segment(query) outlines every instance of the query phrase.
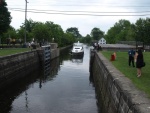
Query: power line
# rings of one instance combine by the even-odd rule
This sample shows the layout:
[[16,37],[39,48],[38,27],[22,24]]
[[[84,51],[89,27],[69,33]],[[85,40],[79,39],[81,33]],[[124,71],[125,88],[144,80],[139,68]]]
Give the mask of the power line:
[[[64,6],[68,7],[77,6],[84,6],[82,7],[86,6],[84,7],[89,6],[96,6],[111,7],[133,7],[131,8],[136,7],[149,8],[150,6],[150,2],[148,1],[135,1],[137,2],[128,1],[114,2],[116,1],[110,2],[111,1],[103,2],[95,0],[89,1],[84,0],[80,0],[79,2],[76,0],[58,0],[60,1],[54,0],[50,0],[48,1],[30,1],[30,5],[31,7],[34,6]],[[22,6],[21,4],[16,1],[16,2],[13,0],[8,0],[9,6]],[[41,5],[38,5],[39,4]]]
[[[86,13],[150,13],[150,11],[145,11],[131,12],[103,12],[89,11],[69,11],[55,10],[44,10],[32,9],[28,9],[28,11],[35,11],[33,12],[38,11],[42,12],[40,11],[44,12],[42,11],[46,12],[45,11],[47,12],[48,11],[52,12],[50,11],[55,12],[64,12],[68,13],[66,12],[79,13],[81,12]],[[20,11],[18,10],[23,11],[25,10],[21,8],[20,8],[8,8],[11,10],[15,10]]]
[[[138,6],[134,5],[130,6],[121,5],[123,6],[117,5],[119,6],[115,5],[109,5],[105,6],[107,5],[93,4],[94,5],[86,4],[79,5],[69,4],[68,5],[64,4],[66,5],[60,4],[61,5],[57,4],[48,5],[46,4],[42,4],[40,5],[29,5],[32,6],[46,6],[44,7],[51,6],[57,6],[61,7],[59,6],[65,7],[63,6],[68,7],[74,7],[72,6],[76,7],[80,7],[83,6],[81,7],[92,6],[97,6],[106,7],[110,7],[121,8],[119,7],[123,8],[121,7],[128,8],[149,8],[150,6],[150,5],[146,5],[140,6],[136,5]],[[16,7],[20,6],[24,6],[22,5],[8,5],[11,6],[16,6],[14,7],[18,6]]]
[[[32,10],[30,9],[26,12],[35,13],[49,14],[53,14],[68,15],[76,15],[91,16],[149,16],[150,11],[133,12],[94,12],[90,11],[92,12],[88,11],[66,11],[52,10],[34,10],[36,9]],[[10,10],[15,11],[21,12],[25,12],[25,11],[24,9],[14,8],[10,8]],[[145,13],[143,14],[132,14],[134,13]],[[52,12],[45,12],[47,11],[54,11]],[[124,13],[131,13],[129,14],[122,14]],[[116,13],[120,13],[121,14],[116,14]],[[108,14],[109,13],[111,14]]]
[[[84,13],[80,14],[82,13],[78,14],[80,13],[76,14],[70,13],[66,13],[52,12],[54,13],[50,12],[45,12],[39,11],[41,12],[35,11],[28,11],[30,10],[26,11],[32,13],[36,13],[49,14],[54,14],[67,15],[76,15],[89,16],[149,16],[150,14],[129,14],[131,15],[127,14],[123,14],[125,15],[120,14],[116,15],[118,14],[112,15],[114,14],[86,14]],[[24,12],[24,10],[16,10],[10,9],[14,11]],[[111,13],[111,12],[110,11],[110,13]]]
[[[140,3],[137,2],[135,3],[136,2],[132,3],[134,2],[130,3],[125,3],[127,2],[123,3],[124,2],[118,3],[114,3],[116,2],[110,3],[103,3],[99,2],[87,1],[89,2],[85,1],[87,2],[80,1],[80,5],[79,2],[75,1],[65,1],[67,0],[63,1],[60,1],[58,2],[54,0],[55,1],[49,1],[45,2],[41,1],[37,2],[41,5],[40,6],[70,6],[70,7],[73,6],[96,6],[111,7],[140,7],[144,8],[142,7],[146,8],[145,7],[149,8],[150,7],[149,3],[150,5],[150,2],[146,2]],[[30,6],[39,6],[39,5],[33,1],[31,1],[30,4]],[[23,6],[19,4],[18,5],[14,4],[14,2],[8,2],[11,4],[8,6]]]

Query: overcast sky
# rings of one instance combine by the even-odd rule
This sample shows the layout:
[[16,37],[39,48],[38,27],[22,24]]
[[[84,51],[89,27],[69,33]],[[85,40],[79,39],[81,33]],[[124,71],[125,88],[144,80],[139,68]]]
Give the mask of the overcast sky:
[[[61,26],[65,32],[67,28],[73,27],[77,27],[81,35],[86,36],[86,35],[91,33],[91,31],[95,26],[106,33],[110,27],[114,27],[112,26],[121,19],[125,19],[130,21],[131,23],[135,23],[139,18],[143,18],[150,17],[150,0],[99,0],[26,0],[28,1],[27,6],[27,19],[31,19],[34,21],[43,22],[50,21]],[[24,23],[25,19],[25,0],[6,0],[8,9],[11,13],[12,19],[11,25],[16,29],[17,29]]]

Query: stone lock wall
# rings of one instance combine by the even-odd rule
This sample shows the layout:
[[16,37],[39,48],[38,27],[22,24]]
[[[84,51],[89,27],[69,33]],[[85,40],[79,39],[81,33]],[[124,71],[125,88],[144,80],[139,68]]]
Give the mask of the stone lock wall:
[[52,49],[51,52],[51,59],[54,59],[57,55],[58,57],[60,53],[60,49],[58,48],[54,49]]
[[26,74],[30,72],[32,68],[33,69],[39,67],[39,58],[37,53],[36,50],[35,51],[31,51],[17,54],[3,57],[0,57],[0,87],[1,87],[5,86],[7,82],[10,82],[22,76],[24,76],[22,75],[16,76],[14,75],[18,75],[19,72],[24,72],[24,75]]
[[[43,48],[41,48],[27,52],[20,53],[8,56],[2,57],[0,57],[0,89],[1,89],[6,86],[14,82],[20,78],[21,78],[27,75],[34,70],[37,70],[39,68],[43,69],[43,68],[45,65],[45,53]],[[59,56],[59,48],[55,48],[50,50],[50,60],[55,58]],[[20,73],[22,74],[19,74]]]
[[137,89],[128,78],[127,78],[110,63],[112,62],[108,61],[101,53],[94,52],[96,51],[91,51],[90,62],[90,73],[94,80],[94,84],[96,93],[96,96],[98,100],[98,105],[103,113],[150,113],[150,102],[148,98],[147,99],[147,95]]

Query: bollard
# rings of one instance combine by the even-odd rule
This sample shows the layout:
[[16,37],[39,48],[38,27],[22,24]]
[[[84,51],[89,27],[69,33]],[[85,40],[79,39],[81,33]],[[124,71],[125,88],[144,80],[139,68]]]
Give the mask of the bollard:
[[114,61],[115,59],[115,57],[113,53],[111,56],[111,59],[109,60]]

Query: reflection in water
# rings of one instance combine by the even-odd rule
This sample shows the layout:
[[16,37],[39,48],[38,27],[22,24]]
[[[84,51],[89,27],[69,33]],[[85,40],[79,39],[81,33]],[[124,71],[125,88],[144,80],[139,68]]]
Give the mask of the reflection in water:
[[28,111],[28,105],[29,103],[28,98],[28,94],[26,90],[25,93],[25,101],[26,111]]
[[71,59],[73,63],[83,63],[83,59],[84,55],[71,55]]
[[56,58],[50,61],[50,65],[45,65],[43,71],[42,69],[43,76],[41,76],[42,78],[40,79],[44,82],[48,81],[53,80],[54,76],[55,78],[57,74],[59,69],[60,69],[59,62],[59,58]]
[[55,78],[57,74],[59,69],[60,69],[59,60],[59,58],[56,58],[50,61],[50,65],[45,65],[42,71],[42,76],[40,77],[39,88],[42,88],[42,83],[46,83],[45,82],[53,80],[53,78]]
[[[17,96],[23,93],[24,91],[25,95],[25,103],[26,111],[28,111],[28,105],[29,103],[28,98],[28,94],[27,90],[31,87],[32,87],[32,84],[36,83],[34,82],[39,82],[39,88],[42,88],[42,84],[43,84],[47,81],[53,80],[54,76],[55,78],[57,74],[59,69],[59,58],[57,58],[53,60],[52,59],[50,63],[51,67],[47,67],[46,65],[46,68],[42,69],[42,71],[39,70],[41,69],[38,69],[29,74],[29,76],[24,76],[26,77],[22,78],[18,81],[14,83],[10,86],[10,85],[4,89],[0,90],[1,91],[0,96],[0,113],[9,113],[12,109],[12,105],[13,101],[17,98]],[[21,73],[20,73],[18,74],[23,74]]]
[[61,55],[60,60],[60,65],[63,65],[63,63],[65,60],[69,60],[70,58],[70,49],[65,49],[60,51],[60,57]]
[[[91,76],[90,78],[89,76],[89,49],[85,49],[85,52],[84,57],[74,58],[69,54],[69,50],[65,50],[61,51],[60,55],[61,57],[56,58],[50,61],[50,65],[48,67],[46,64],[44,68],[35,70],[27,76],[21,79],[10,87],[5,89],[6,90],[1,91],[0,96],[0,113],[99,113],[98,109],[96,105],[95,92],[93,86],[91,88],[91,84],[93,85]],[[82,63],[81,62],[79,66],[77,63],[72,62],[72,59],[80,59]],[[90,84],[89,86],[89,82],[90,80]]]
[[[31,86],[29,85],[33,83],[38,79],[36,78],[40,75],[38,73],[40,72],[36,71],[33,73],[32,73],[30,77],[28,76],[25,77],[20,79],[20,80],[14,83],[10,86],[5,88],[6,89],[1,90],[0,97],[0,113],[6,113],[10,111],[11,111],[12,107],[12,103],[17,97],[17,96],[21,94],[25,91]],[[26,101],[26,105],[28,105],[27,103]],[[20,74],[22,74],[21,72]]]

